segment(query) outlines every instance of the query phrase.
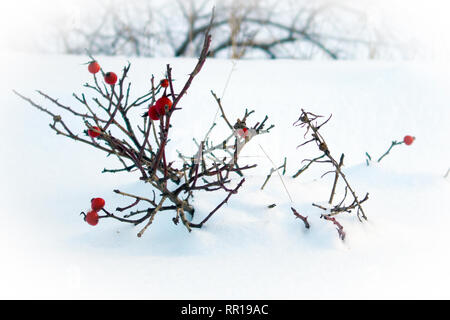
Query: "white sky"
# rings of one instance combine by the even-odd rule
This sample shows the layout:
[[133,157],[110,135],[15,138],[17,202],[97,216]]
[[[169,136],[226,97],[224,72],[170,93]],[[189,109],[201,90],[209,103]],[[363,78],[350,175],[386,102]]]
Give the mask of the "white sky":
[[[450,9],[450,1],[446,0],[334,0],[347,5],[366,9],[369,19],[378,24],[387,24],[392,26],[394,34],[398,34],[407,41],[418,43],[420,58],[447,59],[450,54],[450,38],[446,35],[450,27],[450,20],[448,16]],[[75,26],[78,22],[78,17],[88,10],[95,13],[95,7],[108,0],[27,0],[2,0],[0,4],[0,47],[2,51],[12,49],[26,51],[32,47],[34,39],[41,38],[56,30],[55,25],[62,24],[71,24]],[[164,0],[153,0],[152,2],[164,3]],[[131,1],[142,1],[140,0],[127,0]]]

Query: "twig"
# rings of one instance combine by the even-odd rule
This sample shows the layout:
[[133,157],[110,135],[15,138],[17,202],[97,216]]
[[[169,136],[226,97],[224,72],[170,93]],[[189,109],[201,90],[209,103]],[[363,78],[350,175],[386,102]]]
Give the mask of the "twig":
[[309,168],[312,163],[319,162],[318,160],[319,160],[325,157],[327,155],[325,154],[324,154],[320,156],[311,160],[305,160],[310,162],[308,164],[304,166],[296,172],[293,176],[293,178],[296,178],[302,173]]
[[326,219],[324,220],[332,221],[334,225],[336,225],[337,229],[339,237],[343,242],[345,240],[346,234],[342,225],[334,218],[324,215],[323,215],[320,217]]
[[284,164],[277,168],[271,168],[271,169],[264,182],[262,186],[261,185],[261,190],[263,190],[265,186],[271,177],[273,173],[277,171],[282,168],[283,168],[283,175],[285,174],[286,168],[286,158],[285,156],[284,163]]
[[379,162],[387,155],[388,155],[391,150],[394,146],[399,145],[405,143],[402,141],[403,142],[392,141],[392,142],[391,146],[388,149],[377,161],[378,162]]
[[245,178],[243,178],[236,187],[236,188],[229,192],[227,196],[214,210],[209,213],[207,217],[203,219],[200,223],[196,224],[192,223],[189,223],[189,226],[195,228],[201,228],[203,225],[205,223],[213,216],[215,212],[216,212],[226,203],[227,203],[232,194],[235,194],[245,181]]
[[329,204],[333,204],[332,203],[334,196],[337,183],[339,176],[339,171],[340,171],[343,164],[344,156],[343,152],[340,158],[339,164],[337,168],[333,185],[329,201],[328,202]]
[[306,229],[309,229],[310,227],[310,225],[308,221],[307,220],[308,217],[303,216],[296,211],[292,206],[291,209],[293,213],[296,217],[297,218],[301,219],[304,223]]
[[[339,163],[334,159],[322,135],[320,134],[319,129],[330,120],[331,116],[321,124],[317,124],[317,119],[321,118],[321,116],[308,112],[301,108],[302,113],[299,118],[294,124],[294,125],[306,128],[305,138],[307,133],[311,131],[311,139],[306,142],[310,143],[314,142],[317,146],[319,150],[323,152],[323,155],[312,160],[308,160],[309,164],[300,169],[294,177],[298,175],[309,167],[313,162],[319,162],[320,158],[325,157],[329,159],[323,162],[328,162],[332,164],[335,170],[335,177],[329,201],[329,205],[332,203],[335,192],[338,179],[340,175],[346,186],[346,194],[348,189],[353,197],[353,201],[352,204],[346,207],[341,207],[343,201],[332,210],[335,214],[341,212],[346,211],[348,212],[352,209],[357,208],[357,218],[361,221],[361,217],[366,220],[367,219],[361,203],[368,199],[368,193],[362,201],[359,200],[355,192],[350,185],[345,175],[342,171],[341,168],[343,164],[344,154],[342,154]],[[326,208],[313,204],[314,205],[323,209],[326,210]],[[332,172],[330,171],[326,173]]]
[[[277,169],[276,171],[280,179],[287,194],[289,198],[291,203],[293,202],[292,198],[285,184],[283,179]],[[265,155],[269,160],[272,164],[274,168],[275,166],[275,165],[271,158],[269,156],[265,151],[259,143],[259,146]],[[283,165],[284,167],[286,163],[285,161],[285,164]],[[286,161],[286,157],[285,160]]]
[[228,126],[231,130],[233,130],[233,126],[230,123],[226,116],[221,103],[221,99],[217,97],[215,93],[211,90],[211,93],[215,99],[219,107],[222,114],[222,116]]
[[163,196],[158,205],[155,209],[152,210],[151,215],[148,222],[144,227],[137,235],[138,237],[142,237],[143,234],[146,230],[152,223],[157,212],[159,211],[167,197],[165,196]]

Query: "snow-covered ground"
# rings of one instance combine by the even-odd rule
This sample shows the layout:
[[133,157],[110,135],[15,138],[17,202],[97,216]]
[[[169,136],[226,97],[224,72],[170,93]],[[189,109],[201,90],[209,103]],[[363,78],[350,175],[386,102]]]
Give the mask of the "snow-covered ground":
[[[270,122],[276,125],[271,134],[257,136],[244,151],[243,160],[259,164],[250,172],[243,187],[202,229],[188,233],[184,227],[172,223],[173,212],[160,213],[141,239],[135,236],[142,226],[134,227],[103,218],[97,227],[88,226],[79,215],[94,196],[104,197],[111,208],[128,202],[112,193],[113,188],[147,194],[148,189],[129,174],[102,174],[101,169],[115,164],[101,153],[56,135],[48,128],[49,118],[14,95],[12,88],[50,107],[33,90],[40,89],[68,104],[75,103],[72,92],[83,92],[82,84],[89,80],[84,57],[3,54],[1,58],[0,138],[0,215],[0,298],[136,298],[198,299],[399,298],[450,298],[449,210],[450,178],[443,177],[450,165],[450,113],[449,66],[413,63],[363,62],[239,61],[235,66],[223,98],[223,104],[230,119],[235,120],[247,107],[257,110],[253,121],[260,121],[267,113]],[[321,210],[311,206],[312,202],[327,202],[333,177],[319,177],[325,171],[317,166],[296,179],[290,178],[300,166],[300,160],[317,155],[308,149],[295,149],[303,140],[303,131],[291,125],[299,117],[301,107],[318,114],[334,116],[322,131],[335,158],[345,152],[345,173],[360,195],[370,192],[370,200],[364,204],[369,221],[361,224],[354,214],[340,214],[338,218],[348,234],[343,243],[332,224],[319,218]],[[221,95],[233,65],[229,60],[208,60],[182,103],[183,110],[175,114],[170,148],[175,156],[175,147],[194,154],[195,146],[190,138],[204,136],[218,109],[209,91],[213,90]],[[158,78],[163,76],[166,63],[171,63],[179,85],[193,67],[195,59],[132,59],[130,78],[137,93],[146,91],[152,72]],[[263,192],[259,189],[271,167],[260,145],[278,166],[287,155],[287,172],[284,181],[293,199],[291,203],[278,177],[274,174]],[[401,140],[406,133],[417,137],[412,146],[398,145],[380,164],[365,166],[365,151],[377,158],[388,148],[392,140]],[[200,194],[196,198],[196,219],[200,219],[218,204],[225,195]],[[104,69],[118,71],[128,59],[98,57]],[[312,227],[308,230],[291,213],[290,205],[309,218]],[[219,126],[214,134],[219,138],[227,127]],[[273,203],[278,204],[273,210],[266,207]]]

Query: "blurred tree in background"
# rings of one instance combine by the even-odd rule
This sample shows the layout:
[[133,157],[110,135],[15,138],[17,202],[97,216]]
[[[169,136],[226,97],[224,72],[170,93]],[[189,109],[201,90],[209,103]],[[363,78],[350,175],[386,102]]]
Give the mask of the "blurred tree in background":
[[197,57],[201,49],[202,37],[210,19],[212,6],[215,6],[215,19],[212,30],[213,39],[210,55],[216,57],[237,59],[242,58],[347,59],[370,59],[400,57],[402,53],[392,34],[381,26],[371,23],[365,13],[340,1],[258,0],[236,0],[216,1],[208,0],[140,1],[107,1],[94,10],[80,13],[79,20],[76,26],[60,26],[55,36],[58,43],[58,51],[71,54],[85,54],[85,48],[95,55],[116,55],[158,57],[174,56],[179,57]]

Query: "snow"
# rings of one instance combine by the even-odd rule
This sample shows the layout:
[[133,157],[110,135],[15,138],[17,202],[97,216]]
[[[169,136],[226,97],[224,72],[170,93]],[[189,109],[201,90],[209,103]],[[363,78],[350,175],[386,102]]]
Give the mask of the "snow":
[[[88,147],[57,136],[48,127],[49,118],[14,95],[12,88],[51,108],[34,90],[39,89],[67,104],[76,103],[71,92],[83,92],[82,84],[89,80],[84,56],[46,56],[3,53],[0,64],[3,71],[0,100],[0,146],[2,153],[0,160],[1,227],[0,238],[0,298],[209,299],[287,299],[448,298],[450,257],[448,253],[450,212],[448,205],[450,178],[443,177],[449,167],[450,152],[448,66],[443,64],[367,62],[237,61],[222,99],[230,121],[242,116],[245,106],[256,110],[253,121],[259,121],[267,114],[275,127],[271,134],[255,137],[242,153],[244,163],[258,163],[258,167],[250,171],[242,188],[202,229],[188,233],[184,226],[172,224],[173,211],[160,213],[141,239],[135,236],[142,226],[134,227],[104,218],[95,228],[86,224],[78,214],[86,210],[92,197],[101,195],[111,208],[127,204],[127,200],[114,194],[113,189],[145,194],[149,192],[132,174],[101,174],[103,167],[113,168],[115,161]],[[342,243],[333,224],[320,218],[321,211],[310,203],[326,203],[333,179],[331,175],[319,178],[325,170],[316,165],[296,179],[290,178],[300,167],[300,160],[318,155],[312,148],[296,148],[303,140],[303,130],[292,126],[300,114],[300,107],[325,116],[334,115],[322,132],[334,157],[345,153],[344,172],[360,196],[370,192],[370,198],[364,205],[369,221],[360,223],[354,214],[340,214],[336,218],[344,227],[348,238]],[[197,149],[191,138],[202,139],[218,110],[209,90],[214,90],[220,97],[233,65],[230,60],[208,60],[174,117],[170,157],[176,157],[175,148],[195,155]],[[193,59],[133,59],[129,77],[137,93],[147,90],[152,72],[159,79],[164,73],[166,63],[171,63],[178,87],[196,63]],[[225,192],[215,195],[198,193],[195,202],[197,220],[205,216],[226,196]],[[260,188],[272,166],[260,147],[266,151],[278,167],[287,155],[287,173],[283,178],[292,199],[291,203],[278,176],[274,173],[263,192]],[[379,163],[365,164],[365,152],[376,158],[383,154],[394,140],[401,140],[406,133],[417,137],[412,146],[398,145]],[[105,69],[119,71],[129,58],[97,57]],[[309,230],[291,213],[291,205],[310,220]],[[218,139],[228,132],[222,123],[212,135]],[[67,115],[61,114],[69,124],[76,126]]]

